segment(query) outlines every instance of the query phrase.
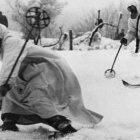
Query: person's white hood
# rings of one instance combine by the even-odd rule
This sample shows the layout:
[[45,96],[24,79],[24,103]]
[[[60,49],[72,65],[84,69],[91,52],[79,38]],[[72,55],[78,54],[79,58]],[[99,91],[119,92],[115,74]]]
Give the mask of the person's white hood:
[[[125,37],[127,40],[127,45],[135,39],[136,35],[136,28],[137,18],[133,19],[130,17],[129,16],[128,23],[128,30],[125,36]],[[127,1],[126,8],[127,8],[132,5],[135,6],[136,6],[138,12],[140,15],[140,0],[132,0],[128,2]],[[140,38],[140,21],[139,23],[139,27],[138,32]]]
[[140,13],[140,0],[132,0],[128,2],[127,1],[127,6],[126,4],[127,8],[132,5],[135,6],[136,6],[138,13]]

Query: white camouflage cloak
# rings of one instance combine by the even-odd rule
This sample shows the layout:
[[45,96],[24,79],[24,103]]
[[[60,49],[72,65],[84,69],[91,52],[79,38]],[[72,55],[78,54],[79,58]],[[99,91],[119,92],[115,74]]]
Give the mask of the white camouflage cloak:
[[[138,16],[136,19],[131,19],[129,16],[128,23],[128,30],[125,36],[125,37],[128,41],[128,45],[130,43],[135,39],[136,35],[136,25]],[[139,15],[140,13],[140,1],[134,0],[131,1],[127,3],[127,7],[132,5],[136,6],[138,13]],[[138,34],[140,38],[140,21],[139,23]]]
[[[87,109],[84,106],[82,98],[81,89],[78,81],[75,75],[64,59],[53,52],[52,51],[48,51],[41,47],[37,46],[33,46],[29,44],[24,51],[19,61],[10,81],[12,88],[3,99],[2,108],[2,114],[9,113],[13,113],[21,116],[17,123],[22,124],[30,124],[38,122],[36,115],[43,119],[52,117],[56,115],[62,115],[67,117],[71,120],[75,122],[79,123],[85,126],[93,127],[94,125],[98,123],[102,120],[103,116]],[[20,39],[15,39],[9,36],[4,39],[2,49],[4,49],[3,58],[3,62],[1,70],[1,83],[4,83],[4,81],[8,75],[22,47],[23,43]],[[0,34],[4,36],[9,34],[3,26],[0,26],[0,30],[2,30]],[[3,28],[4,28],[5,34],[3,34]],[[31,60],[35,63],[30,62]]]

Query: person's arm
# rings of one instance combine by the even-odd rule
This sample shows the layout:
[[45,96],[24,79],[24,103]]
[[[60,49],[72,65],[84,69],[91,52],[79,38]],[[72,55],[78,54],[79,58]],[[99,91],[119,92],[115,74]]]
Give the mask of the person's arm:
[[133,41],[135,39],[136,35],[136,24],[134,24],[132,19],[129,19],[128,22],[128,30],[124,38],[128,39],[127,40],[127,45]]
[[17,65],[16,63],[16,67],[15,67],[13,72],[9,80],[7,82],[7,78],[8,78],[15,63],[20,52],[23,45],[23,41],[16,39],[13,40],[13,42],[11,38],[10,41],[11,42],[6,41],[6,45],[3,46],[4,50],[4,54],[2,60],[2,64],[0,72],[0,93],[2,96],[6,95],[7,91],[12,87],[13,80],[18,74],[18,73],[20,66],[21,63],[26,56],[27,52],[26,47],[19,59]]
[[[24,42],[22,40],[18,39],[10,39],[10,40],[9,44],[7,40],[6,43],[6,45],[4,45],[4,54],[3,56],[1,69],[0,74],[0,85],[3,85],[9,76],[9,74],[10,74],[13,67],[22,48]],[[27,52],[27,51],[26,47],[19,59],[17,64],[16,65],[8,83],[11,83],[12,79],[17,76],[20,65],[22,61],[26,56]]]
[[135,20],[133,20],[129,18],[128,23],[128,30],[126,34],[120,41],[120,43],[126,46],[128,45],[135,39],[136,35],[136,25],[134,21]]
[[[0,55],[1,55],[1,59],[3,57],[3,44],[2,43],[3,43],[4,34],[6,34],[8,31],[3,25],[0,25]],[[12,88],[10,86],[9,84],[3,84],[3,85],[0,85],[0,98],[1,96],[5,96],[6,93]],[[1,68],[1,69],[3,69]],[[2,66],[1,66],[2,67]]]

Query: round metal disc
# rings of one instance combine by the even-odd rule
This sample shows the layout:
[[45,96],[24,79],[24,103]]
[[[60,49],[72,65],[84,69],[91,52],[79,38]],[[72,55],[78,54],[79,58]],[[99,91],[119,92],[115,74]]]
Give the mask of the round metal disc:
[[48,26],[50,22],[50,18],[47,12],[38,7],[33,7],[29,9],[26,13],[26,20],[29,25],[35,28],[40,29],[44,28]]
[[110,69],[106,70],[104,74],[106,78],[114,78],[116,74],[116,73],[113,69]]

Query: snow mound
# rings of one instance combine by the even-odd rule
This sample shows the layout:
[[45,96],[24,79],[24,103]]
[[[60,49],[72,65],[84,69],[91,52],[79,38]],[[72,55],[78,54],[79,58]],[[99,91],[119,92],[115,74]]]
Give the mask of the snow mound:
[[[87,108],[103,115],[104,117],[103,121],[94,128],[81,128],[78,132],[59,139],[62,140],[140,140],[140,88],[134,90],[124,87],[121,81],[123,79],[125,79],[133,82],[135,80],[140,83],[140,56],[139,52],[136,56],[131,55],[131,51],[126,49],[121,50],[119,54],[116,62],[114,68],[116,72],[116,77],[112,79],[105,78],[104,73],[109,67],[110,69],[117,51],[116,49],[101,49],[93,51],[57,51],[59,54],[65,58],[77,76],[81,86],[83,99],[84,103]],[[38,140],[47,140],[48,134],[53,129],[41,124],[29,126],[18,125],[20,132],[0,132],[0,139],[5,140]],[[102,41],[103,45],[109,46],[109,45],[114,43],[113,47],[117,48],[120,44],[119,41],[112,41],[111,39],[107,39],[102,37]],[[80,48],[85,47],[85,50],[87,50],[88,46],[87,47],[84,43],[79,45]],[[130,46],[134,47],[134,41]]]

